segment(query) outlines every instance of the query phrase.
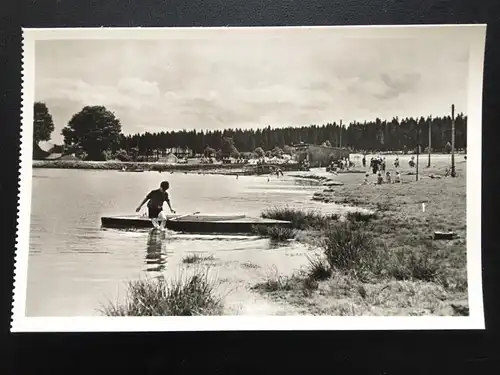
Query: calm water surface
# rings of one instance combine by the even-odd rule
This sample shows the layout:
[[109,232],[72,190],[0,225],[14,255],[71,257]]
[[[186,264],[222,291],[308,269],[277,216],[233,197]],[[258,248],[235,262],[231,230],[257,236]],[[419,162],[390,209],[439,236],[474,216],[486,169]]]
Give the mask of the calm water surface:
[[[322,188],[311,182],[297,180],[289,177],[273,178],[268,182],[267,177],[229,176],[147,172],[141,173],[123,173],[116,171],[94,171],[51,169],[33,169],[33,184],[29,267],[26,312],[28,316],[78,316],[99,315],[98,308],[108,300],[115,300],[124,293],[124,283],[144,275],[174,274],[179,272],[182,258],[187,254],[198,252],[214,255],[225,267],[217,267],[220,278],[243,283],[247,278],[261,277],[269,267],[299,267],[303,262],[303,246],[296,244],[274,249],[266,239],[247,237],[168,235],[162,238],[147,231],[134,231],[105,230],[100,227],[100,216],[116,214],[132,214],[147,192],[158,187],[160,182],[165,179],[171,182],[170,194],[173,207],[179,214],[199,211],[203,213],[241,213],[258,216],[264,208],[276,205],[286,205],[338,212],[341,208],[310,201],[312,194]],[[250,296],[241,292],[233,298],[235,304]],[[257,305],[255,309],[244,313],[259,313]],[[238,264],[256,265],[241,268]]]

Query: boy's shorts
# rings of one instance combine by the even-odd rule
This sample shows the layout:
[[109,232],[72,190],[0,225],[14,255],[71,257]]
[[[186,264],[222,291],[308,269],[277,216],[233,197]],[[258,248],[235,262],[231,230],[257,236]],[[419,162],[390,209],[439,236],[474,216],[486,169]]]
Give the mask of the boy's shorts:
[[148,216],[150,219],[154,219],[158,218],[158,216],[162,210],[163,209],[153,208],[148,208]]

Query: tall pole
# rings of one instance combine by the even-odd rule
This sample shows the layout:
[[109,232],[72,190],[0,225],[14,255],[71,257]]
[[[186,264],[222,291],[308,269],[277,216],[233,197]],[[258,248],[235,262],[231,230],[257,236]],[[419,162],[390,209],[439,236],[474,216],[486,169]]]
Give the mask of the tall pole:
[[456,176],[455,165],[455,159],[454,155],[455,149],[455,122],[454,113],[455,107],[453,103],[452,106],[452,131],[452,161],[451,172],[451,176],[454,177]]
[[433,120],[429,119],[428,137],[428,163],[427,167],[430,168],[431,164],[431,121]]
[[340,131],[339,144],[339,148],[343,147],[342,146],[342,120],[340,120]]
[[420,134],[420,130],[417,121],[416,126],[417,124],[417,151],[416,168],[416,181],[418,181],[419,171],[419,151]]

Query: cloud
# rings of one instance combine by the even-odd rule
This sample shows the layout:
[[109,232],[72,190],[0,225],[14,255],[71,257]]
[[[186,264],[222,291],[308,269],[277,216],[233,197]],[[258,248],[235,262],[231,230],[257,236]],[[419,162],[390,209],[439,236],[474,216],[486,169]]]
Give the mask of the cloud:
[[382,73],[381,78],[384,83],[387,87],[386,91],[381,95],[378,96],[382,99],[391,99],[396,97],[402,94],[407,93],[413,91],[416,87],[422,76],[418,73],[391,74],[386,73]]
[[136,78],[122,78],[116,86],[97,84],[90,84],[80,79],[58,78],[42,78],[36,87],[36,92],[35,96],[44,100],[56,101],[60,100],[71,101],[83,106],[90,105],[99,105],[110,106],[140,110],[153,106],[160,97],[160,94],[156,83],[144,81]]

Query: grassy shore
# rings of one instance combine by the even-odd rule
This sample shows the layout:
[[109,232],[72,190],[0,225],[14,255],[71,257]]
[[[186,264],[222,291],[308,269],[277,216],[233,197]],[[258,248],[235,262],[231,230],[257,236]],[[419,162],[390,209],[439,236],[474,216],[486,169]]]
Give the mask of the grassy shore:
[[[311,314],[342,315],[468,315],[466,256],[466,175],[465,163],[457,163],[457,178],[444,177],[444,167],[426,169],[419,181],[415,181],[415,176],[405,176],[403,184],[361,185],[362,176],[322,193],[324,201],[370,209],[375,213],[353,213],[346,215],[345,220],[328,220],[327,224],[302,226],[303,219],[295,221],[295,227],[303,233],[294,237],[307,241],[314,237],[314,245],[309,258],[309,266],[290,277],[274,275],[253,288],[273,298],[304,308]],[[458,236],[452,240],[433,240],[433,231],[453,231]],[[282,216],[282,211],[274,215],[267,212],[267,217]],[[314,217],[305,213],[296,217]],[[442,178],[429,178],[438,175]]]

